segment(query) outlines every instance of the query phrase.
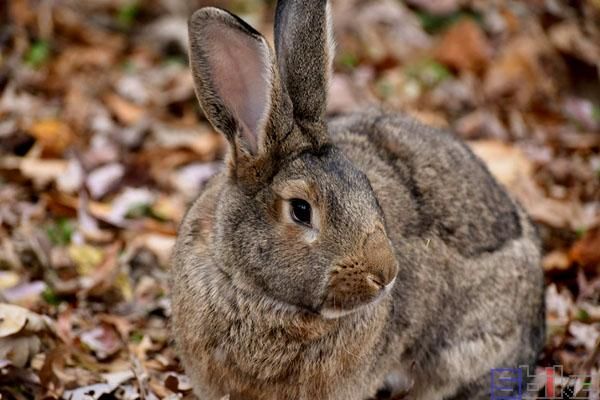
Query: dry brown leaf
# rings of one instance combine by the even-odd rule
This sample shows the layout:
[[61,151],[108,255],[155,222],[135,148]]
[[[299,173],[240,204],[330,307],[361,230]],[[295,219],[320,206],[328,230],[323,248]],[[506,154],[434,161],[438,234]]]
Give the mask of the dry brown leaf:
[[569,251],[569,258],[573,261],[583,266],[593,269],[600,269],[600,228],[596,228],[587,232],[582,239],[578,240]]
[[382,63],[389,59],[407,60],[413,57],[417,53],[430,47],[431,39],[423,30],[416,16],[402,2],[391,0],[368,1],[354,0],[345,0],[332,3],[332,9],[337,18],[334,27],[336,31],[335,37],[340,47],[350,54],[354,54],[360,59],[365,59],[372,63]]
[[45,119],[36,122],[30,126],[29,131],[37,140],[47,153],[53,156],[61,156],[68,147],[72,145],[75,139],[75,135],[69,126],[63,121],[55,119]]
[[120,242],[116,242],[111,245],[103,252],[103,256],[100,263],[95,265],[89,276],[81,278],[81,285],[84,290],[81,295],[91,294],[95,295],[99,295],[110,289],[114,284],[119,272],[119,265],[117,257],[121,246]]
[[7,156],[0,159],[0,168],[15,169],[20,170],[23,175],[33,181],[36,187],[42,187],[57,180],[61,175],[65,173],[68,167],[68,161],[61,159],[44,159],[25,157],[13,157]]
[[135,251],[141,248],[145,248],[149,250],[158,257],[161,266],[168,266],[172,249],[175,243],[175,236],[156,233],[149,233],[147,234],[139,235],[130,243],[130,251]]
[[556,228],[565,228],[574,231],[587,227],[592,222],[587,216],[580,202],[570,200],[558,200],[547,197],[538,185],[530,179],[524,179],[516,182],[512,189],[513,193],[525,208],[528,213],[534,220]]
[[498,60],[492,63],[485,77],[484,84],[484,92],[493,99],[501,99],[505,97],[515,98],[519,107],[526,107],[535,102],[544,102],[555,97],[564,83],[562,79],[565,75],[564,66],[561,60],[542,34],[538,33],[534,35],[530,34],[517,37],[504,47],[500,53]]
[[576,230],[595,222],[588,219],[581,204],[575,201],[563,201],[549,198],[534,181],[532,175],[532,162],[517,147],[508,145],[498,141],[480,141],[468,142],[471,148],[486,164],[494,176],[509,189],[512,194],[516,197],[535,220],[557,228],[565,228]]
[[81,342],[94,352],[96,356],[99,360],[104,360],[120,351],[123,345],[119,336],[112,326],[107,324],[101,324],[101,325],[88,331],[82,332],[80,335]]
[[460,71],[464,70],[477,71],[484,69],[490,59],[492,51],[491,47],[484,33],[478,24],[471,19],[465,18],[455,24],[447,30],[435,50],[434,55],[436,59],[445,64]]
[[222,135],[218,134],[206,125],[202,124],[199,126],[189,127],[172,124],[168,125],[162,124],[155,124],[153,131],[153,136],[157,141],[160,147],[169,149],[178,148],[189,148],[202,157],[212,158],[215,154],[219,154],[225,146],[225,141]]
[[119,120],[121,122],[126,125],[134,125],[140,121],[144,117],[145,113],[144,109],[141,107],[136,105],[113,93],[109,93],[103,97],[104,102]]
[[466,115],[455,121],[455,128],[457,132],[462,138],[467,140],[484,138],[487,139],[499,139],[503,140],[508,139],[508,132],[498,117],[491,111],[483,109],[479,109]]
[[552,26],[549,31],[549,37],[552,43],[561,51],[571,54],[592,65],[600,66],[600,44],[587,34],[583,32],[579,23],[575,21],[568,21]]
[[544,256],[542,260],[542,265],[545,271],[556,270],[564,270],[568,269],[571,265],[569,258],[565,252],[560,250],[554,250]]
[[524,177],[531,176],[533,166],[531,162],[518,147],[507,144],[498,140],[483,140],[467,142],[475,154],[482,159],[495,177],[502,183],[509,188],[513,187],[516,182]]

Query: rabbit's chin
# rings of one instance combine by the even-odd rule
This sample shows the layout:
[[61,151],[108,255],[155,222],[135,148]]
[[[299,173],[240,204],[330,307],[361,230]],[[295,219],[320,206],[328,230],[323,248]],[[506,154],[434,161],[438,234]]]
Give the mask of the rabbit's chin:
[[396,279],[395,277],[391,282],[384,287],[371,301],[349,309],[345,309],[326,307],[320,310],[319,315],[326,319],[337,319],[348,315],[364,309],[367,307],[374,305],[380,302],[392,289]]

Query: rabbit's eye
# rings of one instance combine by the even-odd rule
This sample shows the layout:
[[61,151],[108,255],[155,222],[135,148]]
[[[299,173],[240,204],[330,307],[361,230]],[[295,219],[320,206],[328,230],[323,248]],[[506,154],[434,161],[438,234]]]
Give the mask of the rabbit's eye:
[[307,201],[300,199],[295,198],[290,200],[291,210],[291,216],[293,220],[299,223],[306,225],[311,225],[311,206]]

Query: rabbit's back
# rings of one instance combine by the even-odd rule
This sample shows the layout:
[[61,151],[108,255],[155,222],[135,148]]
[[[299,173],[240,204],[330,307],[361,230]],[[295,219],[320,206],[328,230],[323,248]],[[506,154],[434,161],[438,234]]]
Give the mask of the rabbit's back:
[[[374,110],[364,114],[357,114],[332,120],[330,132],[335,144],[344,150],[345,154],[368,175],[386,214],[395,220],[397,215],[401,220],[394,221],[394,227],[402,237],[422,237],[431,232],[466,257],[473,257],[479,254],[498,250],[508,241],[520,238],[524,233],[518,207],[491,175],[482,162],[459,140],[450,133],[423,125],[408,117]],[[402,212],[394,212],[397,207],[402,207]]]

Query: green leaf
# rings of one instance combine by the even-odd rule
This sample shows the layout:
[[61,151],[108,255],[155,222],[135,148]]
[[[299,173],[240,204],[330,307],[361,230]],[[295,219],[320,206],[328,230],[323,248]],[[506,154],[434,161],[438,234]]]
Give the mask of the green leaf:
[[381,98],[386,99],[393,95],[394,93],[394,86],[384,79],[381,80],[376,83],[376,90],[378,94]]
[[59,218],[54,224],[49,226],[46,230],[46,232],[51,242],[55,245],[59,245],[63,246],[68,245],[71,241],[72,236],[75,230],[75,228],[71,221],[64,218]]
[[129,60],[125,60],[121,65],[122,69],[127,73],[132,73],[136,72],[137,67],[134,61],[127,59]]
[[585,227],[580,227],[575,230],[575,233],[578,239],[581,239],[586,234],[587,230]]
[[48,41],[42,40],[34,41],[25,56],[25,63],[33,68],[38,68],[47,62],[49,58],[51,49]]
[[175,65],[176,66],[186,66],[188,61],[187,60],[184,56],[180,55],[174,55],[167,57],[164,61],[164,65],[167,66]]
[[580,321],[585,322],[590,320],[590,316],[588,312],[584,309],[579,309],[577,313],[577,319]]
[[351,70],[355,68],[359,63],[359,61],[355,54],[349,53],[343,53],[338,57],[338,61],[341,66],[348,70]]
[[600,105],[594,104],[592,110],[592,117],[594,120],[595,121],[600,122]]
[[144,203],[138,203],[129,208],[126,214],[125,213],[125,218],[132,219],[140,218],[145,217],[151,218],[163,222],[167,220],[167,219],[160,215],[156,213],[150,204]]
[[444,65],[432,59],[424,59],[408,66],[406,69],[406,73],[408,77],[416,80],[428,87],[432,87],[453,76],[450,70]]
[[130,28],[135,22],[137,16],[139,15],[140,9],[138,2],[134,1],[134,2],[127,3],[121,6],[118,11],[117,18],[119,24],[126,28]]
[[482,19],[481,15],[472,11],[465,11],[461,10],[453,12],[449,14],[441,15],[433,14],[420,10],[416,12],[416,14],[420,21],[423,28],[429,33],[433,34],[438,33],[446,29],[458,21],[463,18],[471,18],[480,23]]
[[130,340],[135,343],[140,343],[143,339],[144,335],[142,332],[138,331],[135,331],[130,334]]
[[41,295],[43,300],[47,303],[51,305],[56,306],[60,304],[63,300],[49,287],[47,287],[42,293]]

